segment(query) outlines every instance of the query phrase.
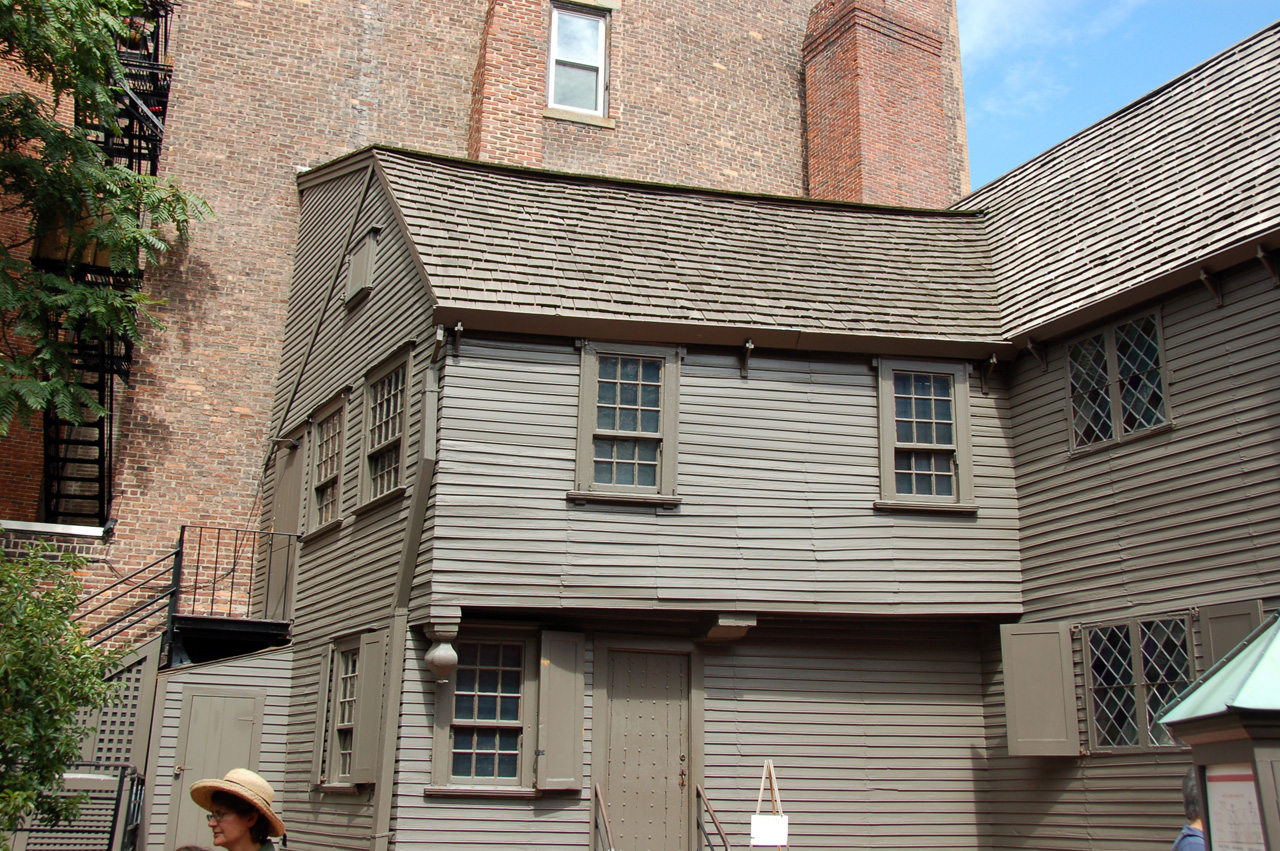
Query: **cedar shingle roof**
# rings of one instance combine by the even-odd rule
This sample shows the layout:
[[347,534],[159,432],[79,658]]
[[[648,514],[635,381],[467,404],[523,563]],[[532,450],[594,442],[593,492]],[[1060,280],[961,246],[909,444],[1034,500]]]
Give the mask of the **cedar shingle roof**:
[[1077,310],[1276,230],[1280,223],[1280,26],[1277,22],[972,194],[955,208],[985,210],[1005,335],[1012,338]]
[[488,167],[379,148],[374,152],[416,244],[439,305],[580,318],[617,319],[973,342],[999,340],[999,326],[981,218],[973,213],[897,210],[727,194]]
[[878,340],[877,349],[903,351],[915,341],[983,354],[1079,318],[1129,297],[1150,297],[1155,282],[1186,284],[1204,259],[1275,235],[1280,225],[1280,32],[1278,22],[976,192],[948,211],[921,211],[712,192],[500,167],[377,147],[362,155],[375,158],[407,226],[440,309],[576,323],[622,322],[660,324],[692,339],[711,328],[754,333],[791,332],[793,342]]

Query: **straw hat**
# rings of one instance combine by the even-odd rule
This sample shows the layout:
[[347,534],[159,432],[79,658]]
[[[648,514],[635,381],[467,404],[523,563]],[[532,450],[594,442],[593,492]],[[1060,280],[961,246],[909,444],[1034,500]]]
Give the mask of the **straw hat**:
[[270,825],[269,836],[280,836],[284,834],[285,828],[283,821],[272,809],[274,790],[261,776],[247,769],[237,768],[228,772],[222,780],[208,779],[195,782],[190,788],[190,797],[205,810],[212,810],[211,796],[215,792],[222,791],[243,799],[255,807]]

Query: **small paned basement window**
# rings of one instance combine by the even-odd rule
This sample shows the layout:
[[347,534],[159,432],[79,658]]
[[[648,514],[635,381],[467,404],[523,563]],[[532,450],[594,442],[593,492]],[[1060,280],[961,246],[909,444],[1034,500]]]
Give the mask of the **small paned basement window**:
[[383,630],[337,640],[332,643],[324,660],[321,682],[326,685],[328,698],[317,713],[316,751],[314,762],[313,782],[318,785],[338,788],[374,782],[379,748],[379,730],[382,724],[382,695],[387,633]]
[[606,115],[606,79],[607,13],[565,8],[552,7],[548,89],[548,106],[599,116]]
[[1126,437],[1168,422],[1163,366],[1161,333],[1157,314],[1150,314],[1102,330],[1068,345],[1067,356],[1072,425],[1072,447],[1077,449]]
[[896,503],[953,504],[972,501],[971,462],[969,453],[967,368],[962,364],[935,364],[906,361],[882,361],[880,368],[880,407],[882,499]]
[[585,641],[581,634],[545,631],[501,634],[488,632],[454,642],[459,661],[457,669],[437,686],[432,782],[426,794],[446,794],[460,790],[526,795],[535,790],[578,790],[582,786]]
[[1189,617],[1176,616],[1085,627],[1084,634],[1086,660],[1089,728],[1092,748],[1100,750],[1166,747],[1176,746],[1175,740],[1156,721],[1165,708],[1193,679],[1193,654]]
[[367,463],[367,479],[366,498],[372,500],[389,492],[401,485],[402,451],[406,366],[402,363],[370,383],[368,391]]
[[579,425],[579,446],[576,491],[582,494],[610,494],[644,496],[674,495],[676,487],[676,408],[678,397],[678,353],[639,348],[598,350],[590,344],[583,345]]
[[314,502],[314,527],[322,526],[338,519],[339,511],[342,418],[340,409],[319,420],[314,428],[314,443],[315,447],[313,488]]

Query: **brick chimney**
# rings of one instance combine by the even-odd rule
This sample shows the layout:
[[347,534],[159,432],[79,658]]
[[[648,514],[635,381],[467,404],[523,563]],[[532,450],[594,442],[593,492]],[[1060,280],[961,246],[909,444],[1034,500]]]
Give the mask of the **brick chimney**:
[[911,207],[945,207],[970,191],[955,0],[822,0],[811,12],[803,46],[809,194],[816,198]]

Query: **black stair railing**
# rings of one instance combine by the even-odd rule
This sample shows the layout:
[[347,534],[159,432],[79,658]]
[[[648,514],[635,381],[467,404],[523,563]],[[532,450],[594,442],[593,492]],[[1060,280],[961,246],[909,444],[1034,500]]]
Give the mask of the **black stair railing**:
[[297,534],[192,525],[184,525],[176,548],[79,600],[75,621],[94,625],[86,634],[97,644],[117,639],[135,644],[163,631],[166,649],[173,639],[175,618],[183,616],[289,621],[292,617],[289,593],[295,569]]

